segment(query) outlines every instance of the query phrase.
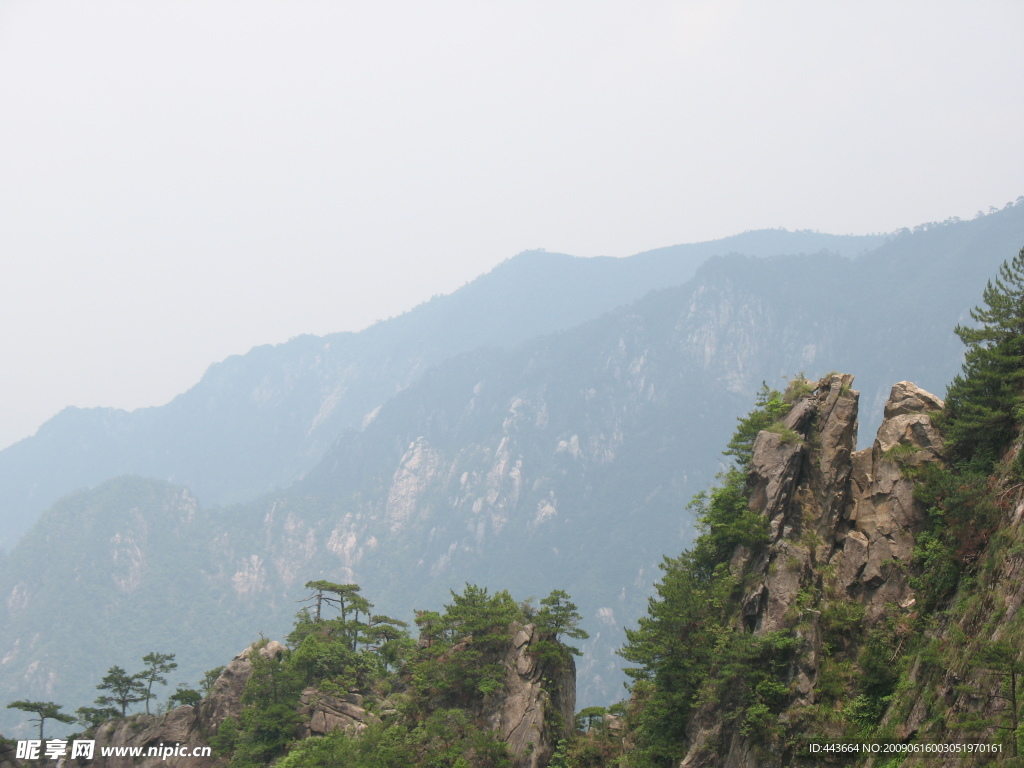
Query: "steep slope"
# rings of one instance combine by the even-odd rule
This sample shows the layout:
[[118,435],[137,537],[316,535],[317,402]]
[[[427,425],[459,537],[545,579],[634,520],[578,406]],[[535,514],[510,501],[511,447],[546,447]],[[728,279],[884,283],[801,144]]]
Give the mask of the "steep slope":
[[378,323],[364,332],[300,337],[282,345],[260,347],[212,366],[197,385],[165,406],[127,412],[109,408],[67,409],[42,426],[36,435],[0,452],[0,547],[9,548],[44,508],[65,494],[122,474],[137,474],[186,485],[207,504],[240,501],[289,483],[311,468],[342,429],[357,427],[377,408],[440,361],[481,346],[511,346],[538,335],[566,329],[636,299],[652,289],[685,282],[702,262],[715,254],[740,253],[756,256],[822,251],[854,255],[880,243],[882,238],[765,231],[745,234],[713,242],[660,249],[626,259],[582,259],[554,253],[524,252],[449,296],[438,297],[399,317]]
[[855,451],[859,393],[851,388],[853,376],[834,374],[814,383],[794,380],[784,398],[765,398],[763,413],[780,420],[757,433],[749,453],[702,504],[704,532],[691,552],[666,562],[664,575],[648,614],[631,634],[623,656],[638,665],[629,715],[631,765],[744,768],[824,764],[825,756],[809,751],[812,743],[869,737],[862,729],[876,722],[892,697],[895,666],[918,614],[912,576],[916,538],[922,531],[926,512],[914,498],[915,472],[941,461],[942,440],[931,421],[943,402],[906,381],[893,387],[873,447]]
[[575,737],[566,757],[569,768],[591,764],[576,758],[595,751],[641,768],[854,765],[1024,765],[1024,611],[1020,575],[1024,568],[1024,251],[1005,261],[970,315],[973,324],[955,329],[967,348],[962,371],[947,388],[947,403],[905,381],[893,386],[873,448],[855,452],[858,395],[848,375],[833,374],[815,383],[795,379],[783,394],[764,390],[728,445],[736,463],[698,503],[702,532],[691,550],[662,564],[665,574],[623,653],[636,680],[623,724]]
[[909,621],[916,603],[909,576],[916,534],[921,530],[925,512],[913,497],[914,480],[905,476],[906,468],[938,461],[943,443],[930,421],[943,402],[906,381],[894,386],[873,447],[854,452],[858,393],[849,388],[853,377],[835,375],[818,383],[815,397],[798,400],[782,425],[801,436],[796,442],[785,439],[785,432],[760,432],[750,467],[752,491],[750,505],[769,521],[769,545],[760,555],[734,557],[733,564],[745,586],[739,599],[741,625],[756,638],[782,632],[796,641],[791,661],[778,680],[789,689],[763,703],[781,715],[756,726],[757,704],[741,698],[727,715],[728,705],[709,703],[695,712],[688,731],[689,745],[682,766],[793,766],[811,739],[838,740],[847,734],[830,723],[830,713],[851,700],[851,677],[855,694],[870,674],[867,657],[851,640]]

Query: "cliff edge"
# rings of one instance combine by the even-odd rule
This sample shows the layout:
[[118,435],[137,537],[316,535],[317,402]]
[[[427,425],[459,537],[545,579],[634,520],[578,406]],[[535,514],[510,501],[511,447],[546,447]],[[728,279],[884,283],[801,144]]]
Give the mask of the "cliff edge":
[[689,722],[683,767],[765,768],[798,764],[801,748],[809,738],[843,737],[830,714],[853,698],[858,665],[865,662],[861,641],[893,627],[891,657],[900,654],[899,627],[915,614],[916,597],[909,578],[916,534],[921,530],[925,513],[914,497],[913,468],[940,461],[942,441],[930,418],[944,406],[940,399],[906,381],[893,386],[884,417],[872,447],[855,452],[859,396],[851,375],[835,374],[801,385],[804,391],[776,428],[758,433],[749,465],[749,507],[767,519],[768,543],[756,555],[740,546],[729,567],[741,584],[734,630],[756,637],[785,637],[789,656],[760,724],[736,711],[724,711],[720,701],[706,701],[695,710]]

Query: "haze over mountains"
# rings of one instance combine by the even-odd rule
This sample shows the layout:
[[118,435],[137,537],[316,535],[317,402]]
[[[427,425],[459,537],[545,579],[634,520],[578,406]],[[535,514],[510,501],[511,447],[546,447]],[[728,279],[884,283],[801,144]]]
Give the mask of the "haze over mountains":
[[306,580],[356,581],[383,613],[406,616],[411,607],[434,606],[466,581],[541,596],[557,588],[572,593],[592,634],[579,673],[580,706],[613,700],[621,694],[616,648],[645,605],[662,555],[674,556],[693,539],[687,503],[721,468],[720,450],[764,379],[774,385],[802,370],[815,377],[838,369],[855,373],[870,436],[892,383],[908,379],[940,395],[961,362],[961,345],[953,333],[996,270],[1024,244],[1024,203],[971,221],[952,221],[882,237],[839,237],[806,232],[752,232],[722,241],[657,250],[625,259],[583,259],[541,252],[522,253],[462,289],[360,333],[300,338],[216,363],[197,385],[165,406],[134,411],[66,409],[28,439],[0,452],[0,532],[9,551],[0,563],[0,686],[15,696],[58,699],[71,709],[89,702],[102,671],[155,650],[175,653],[188,680],[240,650],[259,632],[280,638]]
[[401,316],[377,324],[362,332],[298,337],[285,344],[259,347],[211,366],[201,382],[166,405],[129,412],[111,408],[67,408],[41,427],[37,434],[0,452],[0,547],[9,549],[41,510],[66,493],[121,474],[133,473],[185,484],[207,503],[235,503],[291,482],[311,467],[344,429],[360,426],[366,416],[442,360],[481,347],[510,347],[537,336],[569,328],[636,299],[653,289],[684,283],[710,256],[733,253],[755,256],[826,251],[851,256],[877,245],[884,238],[770,230],[743,234],[713,242],[668,247],[628,258],[579,258],[541,251],[523,252],[451,295],[438,297]]

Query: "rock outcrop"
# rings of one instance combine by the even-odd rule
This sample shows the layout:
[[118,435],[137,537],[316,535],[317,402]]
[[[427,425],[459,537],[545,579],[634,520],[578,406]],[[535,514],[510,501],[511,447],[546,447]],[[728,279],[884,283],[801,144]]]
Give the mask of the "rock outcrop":
[[[836,374],[805,385],[809,393],[798,400],[778,428],[757,435],[750,465],[751,507],[768,517],[770,543],[764,552],[755,557],[741,548],[731,566],[745,578],[740,619],[743,631],[761,634],[779,630],[791,631],[802,640],[802,650],[788,675],[792,701],[780,717],[782,727],[801,709],[815,704],[823,659],[821,611],[808,607],[809,597],[828,595],[827,604],[857,605],[861,624],[867,631],[895,613],[911,613],[916,600],[907,577],[916,534],[921,530],[925,515],[913,496],[912,469],[941,459],[941,439],[931,422],[931,415],[943,407],[942,401],[907,381],[894,385],[873,447],[856,452],[858,400],[851,375]],[[690,723],[690,748],[681,766],[688,768],[715,764],[733,768],[783,766],[793,755],[767,755],[754,749],[737,725],[726,726],[712,703],[699,710]]]
[[512,640],[503,661],[506,672],[504,693],[485,709],[485,716],[491,728],[498,732],[512,754],[514,768],[539,768],[546,766],[559,740],[568,736],[575,717],[575,664],[568,654],[562,663],[555,665],[542,663],[536,656],[534,644],[540,640],[539,633],[533,624],[512,626]]
[[[544,660],[536,647],[545,637],[531,624],[517,624],[510,625],[508,647],[495,661],[501,663],[505,671],[505,688],[482,698],[471,714],[479,724],[495,731],[508,746],[515,768],[545,768],[559,740],[569,735],[575,715],[575,666],[571,655],[557,655],[557,660]],[[252,673],[251,655],[257,652],[265,658],[280,658],[286,651],[280,643],[273,641],[240,652],[223,670],[206,698],[196,706],[183,706],[159,716],[138,715],[101,724],[94,735],[95,749],[93,760],[77,759],[74,764],[84,768],[224,768],[228,760],[192,752],[208,746],[209,740],[228,717],[237,717],[242,710],[242,693]],[[324,736],[337,729],[357,738],[369,724],[380,721],[359,693],[335,694],[308,687],[300,695],[298,712],[303,720],[295,735],[300,738]],[[108,748],[140,748],[142,756],[102,756],[103,749]],[[179,746],[178,754],[146,754],[152,748]],[[18,768],[11,754],[10,768]],[[0,762],[0,768],[7,768],[8,763]],[[0,761],[8,756],[0,751]],[[456,645],[451,652],[466,646]]]
[[[139,715],[126,719],[111,720],[99,727],[95,735],[95,751],[93,760],[81,760],[76,764],[96,768],[213,768],[225,765],[228,761],[192,752],[207,747],[209,739],[226,718],[240,714],[242,692],[252,672],[251,654],[257,652],[254,644],[238,655],[224,668],[207,697],[196,707],[184,705],[159,716]],[[102,756],[101,752],[105,747],[122,748],[138,747],[142,749],[142,757],[123,756]],[[257,650],[265,658],[278,657],[285,652],[284,646],[272,640]],[[181,746],[182,755],[147,755],[149,748]]]
[[349,693],[344,696],[330,695],[311,687],[304,690],[301,695],[299,713],[303,718],[301,737],[323,736],[334,730],[341,730],[356,736],[378,718],[363,707],[363,696],[356,693]]
[[[252,663],[249,657],[256,647],[254,644],[238,655],[224,668],[215,682],[208,697],[200,704],[198,718],[206,730],[213,733],[228,716],[237,716],[241,709],[241,698],[245,685],[252,673]],[[287,649],[278,641],[269,641],[258,650],[264,659],[281,658]]]

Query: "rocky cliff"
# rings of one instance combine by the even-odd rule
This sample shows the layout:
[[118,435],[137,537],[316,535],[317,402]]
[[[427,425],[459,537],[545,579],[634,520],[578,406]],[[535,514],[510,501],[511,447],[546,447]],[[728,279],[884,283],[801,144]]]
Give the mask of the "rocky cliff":
[[[193,756],[192,750],[207,747],[210,738],[228,716],[237,716],[241,709],[242,692],[252,672],[250,654],[257,652],[253,646],[236,656],[223,670],[206,699],[196,706],[182,706],[159,716],[139,715],[126,719],[111,720],[99,727],[94,735],[96,746],[93,760],[78,760],[78,765],[99,768],[155,768],[160,765],[169,768],[212,768],[227,762],[213,757]],[[126,756],[103,757],[101,753],[104,748],[141,748],[144,754],[152,747],[181,745],[189,752],[188,756],[145,756],[141,758]],[[285,652],[285,647],[273,640],[258,651],[265,658],[277,657]]]
[[[912,495],[914,482],[908,469],[939,460],[941,443],[930,416],[943,407],[941,400],[906,381],[894,386],[885,408],[885,417],[872,447],[856,452],[858,393],[851,388],[853,376],[836,374],[806,385],[807,394],[797,400],[778,428],[758,434],[750,466],[750,506],[768,518],[769,545],[755,557],[741,547],[730,566],[744,583],[735,629],[759,636],[781,631],[796,637],[798,649],[782,681],[787,694],[767,732],[755,733],[749,722],[721,710],[716,702],[707,702],[694,713],[688,731],[689,748],[681,766],[725,766],[729,768],[788,766],[797,762],[802,739],[842,735],[829,727],[827,714],[850,676],[855,675],[860,649],[845,640],[865,636],[881,626],[897,626],[915,614],[915,596],[908,577],[915,537],[923,522],[923,511]],[[898,630],[891,657],[900,654]]]
[[[255,645],[238,654],[223,670],[207,697],[196,706],[181,706],[160,716],[141,715],[108,721],[95,731],[95,758],[77,760],[72,764],[94,768],[222,768],[230,763],[228,757],[202,756],[193,750],[203,750],[228,718],[239,718],[243,708],[243,693],[253,672],[252,653],[258,653],[265,660],[280,660],[289,652],[279,642]],[[504,669],[504,688],[481,699],[466,711],[472,721],[482,724],[507,745],[514,768],[545,768],[559,740],[569,736],[575,713],[575,667],[569,654],[554,663],[542,660],[535,645],[543,639],[534,624],[515,624],[510,627],[510,640],[504,653],[497,660]],[[357,693],[326,692],[309,685],[298,698],[295,744],[311,737],[323,737],[337,730],[356,739],[369,724],[403,717],[392,702],[372,691]],[[142,756],[102,756],[103,749],[121,750],[140,749]],[[178,746],[177,753],[147,755],[148,749]],[[396,697],[408,682],[394,679]],[[10,759],[12,767],[19,764],[1,751],[0,760]]]
[[533,624],[522,626],[514,626],[513,638],[502,662],[506,671],[504,692],[485,708],[485,717],[490,726],[509,747],[515,768],[542,768],[547,765],[559,740],[568,736],[574,723],[576,696],[576,670],[571,655],[556,665],[539,660],[535,645],[541,637]]

